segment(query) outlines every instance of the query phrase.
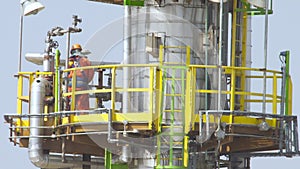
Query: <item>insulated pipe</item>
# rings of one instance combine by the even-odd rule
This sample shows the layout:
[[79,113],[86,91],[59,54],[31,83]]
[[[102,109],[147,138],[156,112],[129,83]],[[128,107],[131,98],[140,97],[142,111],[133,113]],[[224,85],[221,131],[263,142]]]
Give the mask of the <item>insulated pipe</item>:
[[53,56],[46,54],[44,55],[43,64],[43,71],[46,72],[52,72],[54,71]]
[[[123,64],[130,64],[131,62],[130,56],[131,52],[131,6],[125,4],[124,9],[124,47],[124,59]],[[129,102],[130,103],[129,93],[126,91],[123,93],[122,106],[122,112],[127,114],[130,110]],[[124,67],[123,70],[123,88],[126,90],[129,88],[129,84],[130,78],[129,80],[130,68],[128,67]],[[125,146],[122,146],[122,154],[119,159],[126,163],[130,161],[129,152],[129,147]],[[110,115],[111,119],[109,120],[111,124],[109,126],[110,132],[109,130],[110,137],[108,137],[109,141],[115,141],[110,138],[111,136],[112,122],[112,114],[110,110]]]
[[[52,156],[48,154],[44,154],[43,145],[43,138],[39,137],[43,135],[43,129],[39,127],[43,125],[43,116],[40,116],[44,113],[43,107],[44,109],[44,99],[48,92],[50,92],[50,84],[45,78],[39,77],[33,81],[31,88],[30,99],[30,133],[28,151],[30,160],[36,167],[41,168],[68,168],[81,167],[83,163],[81,157],[66,157],[67,163],[63,163],[61,159],[56,156]],[[91,165],[93,163],[88,163]]]
[[222,33],[223,21],[222,23],[223,19],[223,0],[220,0],[220,4],[219,19],[219,47],[218,51],[219,49],[218,60],[218,95],[217,106],[217,110],[220,111],[221,109],[221,84],[222,68]]
[[[131,41],[131,36],[130,38],[131,32],[131,19],[130,21],[131,13],[131,7],[127,5],[125,5],[124,8],[124,31],[123,36],[124,42],[123,64],[125,64],[125,65],[130,63],[130,59]],[[129,97],[128,92],[125,91],[123,94],[122,105],[122,111],[123,113],[127,113],[129,110]],[[129,67],[124,67],[123,70],[123,88],[125,89],[129,88],[129,74],[130,72]]]

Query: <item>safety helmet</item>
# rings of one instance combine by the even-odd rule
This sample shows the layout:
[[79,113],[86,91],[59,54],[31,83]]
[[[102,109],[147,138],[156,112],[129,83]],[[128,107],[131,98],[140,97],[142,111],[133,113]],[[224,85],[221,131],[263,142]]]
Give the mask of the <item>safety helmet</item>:
[[80,44],[73,44],[71,49],[70,53],[74,53],[72,52],[76,50],[81,51],[82,49],[82,48]]

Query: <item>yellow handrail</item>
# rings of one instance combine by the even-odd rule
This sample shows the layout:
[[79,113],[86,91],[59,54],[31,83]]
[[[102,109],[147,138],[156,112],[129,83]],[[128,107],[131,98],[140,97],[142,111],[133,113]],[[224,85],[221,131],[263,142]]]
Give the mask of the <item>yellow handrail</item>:
[[[158,118],[159,114],[159,100],[160,84],[159,80],[162,75],[160,72],[159,64],[137,64],[125,65],[119,64],[121,65],[107,65],[91,66],[79,68],[66,69],[64,72],[74,71],[75,78],[72,79],[72,83],[76,83],[76,75],[75,70],[80,69],[82,70],[87,69],[111,69],[112,73],[112,85],[110,89],[105,88],[101,89],[92,89],[77,91],[75,89],[69,92],[65,90],[62,94],[62,97],[72,97],[74,100],[76,95],[91,93],[89,94],[106,93],[111,93],[111,107],[114,112],[117,92],[148,92],[150,100],[149,107],[149,113],[153,113],[153,118]],[[272,86],[270,92],[265,96],[268,98],[267,103],[272,105],[272,113],[277,115],[277,109],[279,102],[280,104],[281,97],[278,93],[278,80],[282,78],[282,73],[279,71],[258,69],[260,68],[237,67],[223,66],[222,68],[226,74],[232,76],[230,83],[234,83],[236,77],[235,74],[239,73],[240,70],[252,72],[256,72],[256,75],[246,76],[245,79],[261,79],[260,72],[261,74],[265,71],[269,74],[267,76],[271,82]],[[147,77],[149,78],[149,87],[122,88],[122,86],[118,86],[116,80],[117,76],[116,71],[126,67],[145,68],[149,69]],[[195,77],[198,69],[217,69],[217,65],[188,65],[187,70],[191,72],[191,76],[186,76],[186,80],[190,82],[190,86],[185,86],[187,92],[192,93],[192,95],[186,93],[186,103],[191,103],[195,104],[195,94],[211,93],[211,94],[219,92],[213,89],[205,90],[200,88],[196,88],[196,82]],[[23,103],[25,102],[25,98],[29,99],[29,97],[23,94],[24,90],[24,86],[29,86],[30,91],[30,85],[36,76],[45,76],[54,75],[54,73],[48,72],[19,72],[18,81],[17,113],[22,114]],[[227,90],[222,90],[222,94],[227,95],[231,100],[230,109],[234,111],[234,97],[239,95],[240,96],[257,97],[254,99],[250,99],[248,98],[243,101],[246,103],[250,102],[257,103],[262,103],[263,93],[251,91],[238,91],[233,87]],[[186,110],[189,110],[189,113],[193,112],[193,105],[187,104]],[[24,85],[24,78],[28,79],[29,85]],[[71,110],[75,109],[74,103],[72,103]],[[153,119],[156,126],[157,126],[159,122]]]

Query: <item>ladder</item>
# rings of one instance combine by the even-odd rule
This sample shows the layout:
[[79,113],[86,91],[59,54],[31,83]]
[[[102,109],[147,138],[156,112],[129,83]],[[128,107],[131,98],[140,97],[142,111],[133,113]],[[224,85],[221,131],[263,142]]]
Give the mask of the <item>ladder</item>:
[[[232,49],[231,56],[231,66],[234,67],[246,67],[247,42],[247,24],[248,16],[246,10],[246,6],[243,1],[237,0],[233,0],[233,4],[232,27],[232,40],[231,49]],[[238,72],[234,70],[232,70],[231,77],[231,88],[238,91],[244,92],[246,89],[246,72],[244,71],[240,71]],[[245,107],[245,96],[243,95],[236,95],[233,93],[230,98],[230,110],[239,110],[244,111]],[[240,10],[243,9],[245,10]],[[232,80],[235,79],[234,81]]]
[[183,169],[187,168],[188,151],[187,150],[188,137],[185,132],[185,106],[186,78],[187,66],[180,63],[172,62],[168,62],[162,58],[163,54],[162,53],[166,47],[161,47],[160,54],[161,58],[160,63],[161,76],[160,97],[160,110],[158,131],[157,142],[157,154],[156,169],[168,168],[173,169]]

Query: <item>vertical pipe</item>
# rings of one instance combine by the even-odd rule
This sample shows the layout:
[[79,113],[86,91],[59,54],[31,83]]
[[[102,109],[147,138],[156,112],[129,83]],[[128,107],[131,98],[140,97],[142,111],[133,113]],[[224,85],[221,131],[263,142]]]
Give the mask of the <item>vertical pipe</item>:
[[66,54],[65,69],[69,68],[68,67],[69,59],[70,43],[70,27],[67,32],[67,36],[66,47]]
[[[281,95],[280,111],[280,115],[284,115],[285,99],[285,89],[286,71],[285,62],[283,62],[282,71],[282,78]],[[283,145],[282,141],[283,142],[284,133],[283,129],[284,130],[283,126],[284,126],[283,118],[280,119],[280,124],[279,129],[280,127],[279,143],[279,149],[281,154],[283,152],[282,148],[283,150]]]
[[62,152],[61,155],[61,159],[62,163],[65,163],[66,161],[65,157],[66,145],[66,137],[61,137],[62,144],[61,145]]
[[[208,42],[209,44],[208,39],[208,0],[205,0],[205,46],[206,44],[205,51],[205,65],[208,65]],[[208,90],[208,70],[206,66],[205,69],[205,90]],[[208,108],[208,95],[209,94],[205,93],[205,109],[203,110],[207,110]]]
[[20,31],[19,29],[20,33],[19,46],[19,59],[18,72],[22,71],[21,70],[22,60],[22,49],[23,35],[23,13],[21,10],[20,21]]
[[223,19],[223,0],[220,0],[220,4],[219,19],[219,47],[218,51],[219,49],[218,58],[218,93],[217,110],[220,111],[221,109],[221,81],[222,65],[222,33],[223,21],[222,23]]
[[[87,154],[83,154],[82,160],[84,161],[91,162],[91,155]],[[91,166],[89,165],[82,165],[82,169],[91,169]]]
[[264,67],[263,78],[264,76],[263,81],[263,102],[262,109],[263,113],[266,113],[266,92],[267,88],[266,79],[267,61],[267,53],[268,55],[267,51],[268,47],[267,49],[268,41],[268,12],[269,4],[269,0],[265,0],[266,7],[265,8],[265,26],[264,43]]
[[277,112],[277,74],[275,73],[273,73],[273,97],[272,106],[272,110],[273,114],[276,114]]
[[[67,50],[66,53],[65,65],[65,69],[68,69],[69,65],[68,67],[69,62],[69,58],[70,44],[70,28],[68,28],[67,34],[66,49]],[[69,91],[68,90],[68,77],[67,79],[68,75],[68,72],[66,72],[64,76],[65,78],[65,92]],[[69,108],[69,99],[70,98],[66,97],[65,106],[65,110],[68,110]],[[74,101],[76,100],[71,100]]]
[[56,50],[55,59],[55,78],[54,93],[55,97],[54,112],[58,112],[60,109],[60,104],[59,106],[60,100],[60,96],[59,92],[60,94],[59,88],[60,90],[60,72],[59,68],[60,60],[60,51],[58,50]]
[[107,141],[110,143],[112,139],[111,137],[112,133],[112,110],[110,109],[108,113],[108,130]]
[[282,68],[282,75],[281,90],[281,95],[280,110],[280,115],[284,115],[285,107],[285,98],[286,94],[285,91],[286,93],[285,87],[286,89],[286,67],[285,63],[283,63]]
[[290,106],[290,99],[289,101],[290,97],[290,79],[289,72],[290,62],[289,64],[290,56],[290,51],[286,51],[285,54],[286,52],[285,61],[285,79],[286,77],[284,84],[285,82],[285,86],[286,84],[284,91],[285,89],[285,115],[290,115],[293,114],[289,111],[291,111]]
[[199,109],[199,140],[202,144],[202,141],[201,140],[203,135],[202,132],[203,126],[202,128],[203,123],[203,119],[202,121],[203,117],[202,113]]
[[[125,64],[125,65],[130,63],[130,59],[131,41],[130,37],[131,31],[131,19],[130,21],[131,13],[131,7],[126,5],[124,7],[124,31],[123,35],[124,41],[123,58],[124,56],[123,64]],[[129,110],[129,96],[128,92],[124,92],[123,94],[122,105],[122,109],[123,113],[127,113]],[[129,74],[130,72],[128,67],[124,67],[123,70],[123,87],[124,89],[128,89],[129,87]]]

